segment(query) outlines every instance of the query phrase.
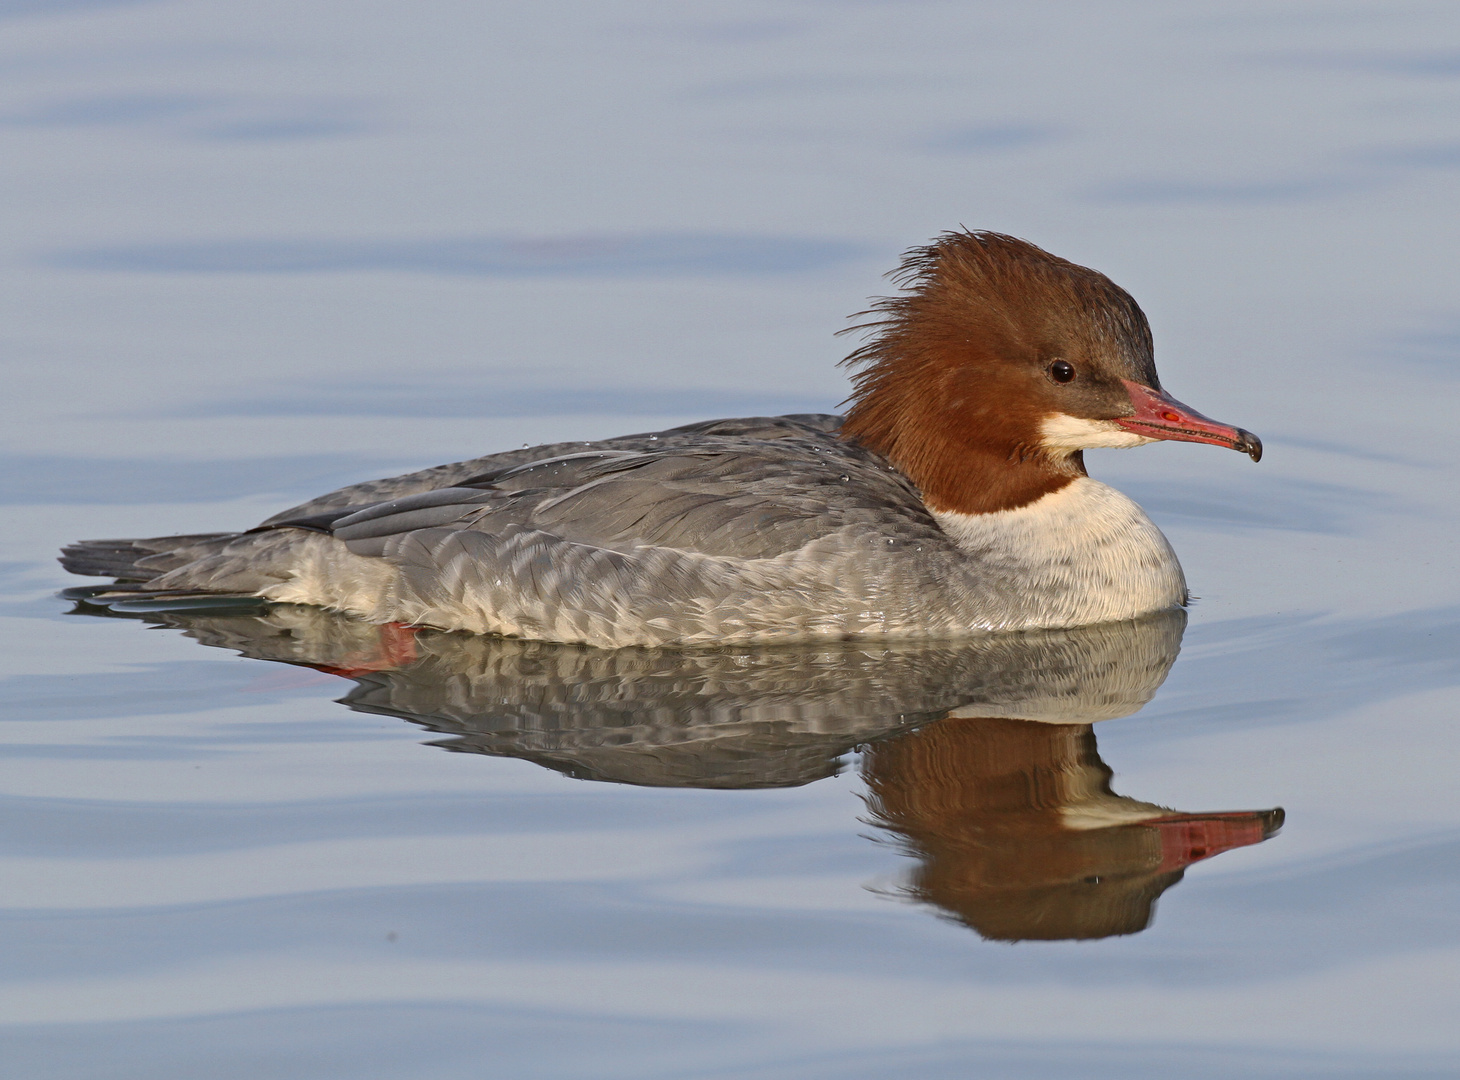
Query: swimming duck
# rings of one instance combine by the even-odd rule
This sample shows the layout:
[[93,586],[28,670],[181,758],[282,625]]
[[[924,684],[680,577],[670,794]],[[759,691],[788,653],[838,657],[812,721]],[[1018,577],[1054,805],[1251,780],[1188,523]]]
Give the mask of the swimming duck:
[[1164,393],[1156,374],[1150,328],[1135,300],[1106,277],[1008,235],[958,230],[908,252],[893,278],[902,291],[873,305],[869,342],[850,355],[854,387],[846,416],[802,415],[721,420],[595,442],[560,443],[497,454],[341,489],[282,512],[248,532],[82,542],[66,547],[61,561],[71,572],[114,577],[120,584],[87,592],[211,602],[221,595],[324,607],[380,622],[605,646],[726,643],[870,636],[954,636],[979,632],[1071,627],[1134,617],[1187,603],[1186,579],[1167,539],[1131,499],[1086,475],[1081,451],[1168,439],[1221,445],[1261,458],[1261,442],[1247,431],[1210,420]]

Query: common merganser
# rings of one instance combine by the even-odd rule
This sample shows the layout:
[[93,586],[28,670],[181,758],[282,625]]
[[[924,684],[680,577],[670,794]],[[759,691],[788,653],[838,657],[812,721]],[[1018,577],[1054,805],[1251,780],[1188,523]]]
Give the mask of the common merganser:
[[1184,574],[1166,538],[1131,499],[1086,475],[1081,451],[1168,439],[1222,445],[1261,458],[1256,436],[1198,414],[1160,389],[1148,323],[1135,301],[1108,278],[1008,235],[959,230],[908,252],[893,279],[903,292],[874,303],[871,340],[846,360],[855,370],[848,414],[722,420],[590,443],[561,443],[498,454],[341,489],[276,515],[249,532],[79,543],[67,547],[61,561],[71,572],[116,577],[120,592],[172,598],[234,596],[326,607],[368,620],[604,646],[725,643],[868,636],[952,636],[977,632],[1069,627],[1131,618],[1188,602]]

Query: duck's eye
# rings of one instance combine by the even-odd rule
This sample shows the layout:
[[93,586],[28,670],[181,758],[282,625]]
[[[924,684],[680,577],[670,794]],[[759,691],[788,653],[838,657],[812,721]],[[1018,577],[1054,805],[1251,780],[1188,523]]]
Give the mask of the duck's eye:
[[1059,383],[1067,383],[1075,379],[1076,371],[1071,364],[1063,360],[1056,360],[1048,367],[1048,374],[1053,380]]

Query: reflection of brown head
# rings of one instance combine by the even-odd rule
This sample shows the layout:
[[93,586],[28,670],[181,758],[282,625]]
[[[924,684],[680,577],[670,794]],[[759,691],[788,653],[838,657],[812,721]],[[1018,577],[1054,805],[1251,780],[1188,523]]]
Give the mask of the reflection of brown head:
[[1011,719],[949,718],[867,750],[863,765],[874,821],[906,838],[910,852],[922,860],[908,890],[913,897],[934,904],[991,940],[1089,939],[1140,932],[1150,923],[1156,898],[1182,877],[1185,865],[1235,847],[1260,842],[1281,826],[1282,810],[1211,814],[1183,814],[1113,794],[1109,783],[1111,771],[1099,758],[1089,725],[1057,725]]

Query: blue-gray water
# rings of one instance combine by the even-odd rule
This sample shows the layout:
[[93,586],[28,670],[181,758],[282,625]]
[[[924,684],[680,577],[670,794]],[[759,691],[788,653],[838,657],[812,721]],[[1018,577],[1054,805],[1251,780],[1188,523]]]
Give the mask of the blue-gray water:
[[[198,3],[0,1],[0,456],[0,1043],[6,1074],[46,1080],[523,1078],[1423,1077],[1460,1071],[1460,580],[1453,431],[1460,406],[1460,15],[1446,2],[791,3]],[[1015,233],[1114,276],[1151,315],[1163,381],[1182,401],[1265,437],[1263,463],[1212,447],[1166,445],[1090,455],[1091,472],[1139,498],[1172,538],[1199,599],[1155,700],[1126,718],[1019,724],[1037,695],[986,700],[1023,668],[963,655],[727,656],[720,667],[601,668],[579,657],[476,653],[293,624],[290,640],[356,681],[278,659],[277,624],[71,614],[54,549],[74,538],[239,528],[332,485],[533,442],[613,435],[718,415],[832,409],[845,393],[836,331],[877,292],[901,249],[961,223]],[[978,799],[1078,757],[1089,778],[1114,770],[1107,811],[1154,803],[1198,818],[1074,829],[1052,803],[991,809]],[[1121,670],[1165,671],[1174,637],[1127,641]],[[394,648],[402,675],[368,671],[371,649]]]

